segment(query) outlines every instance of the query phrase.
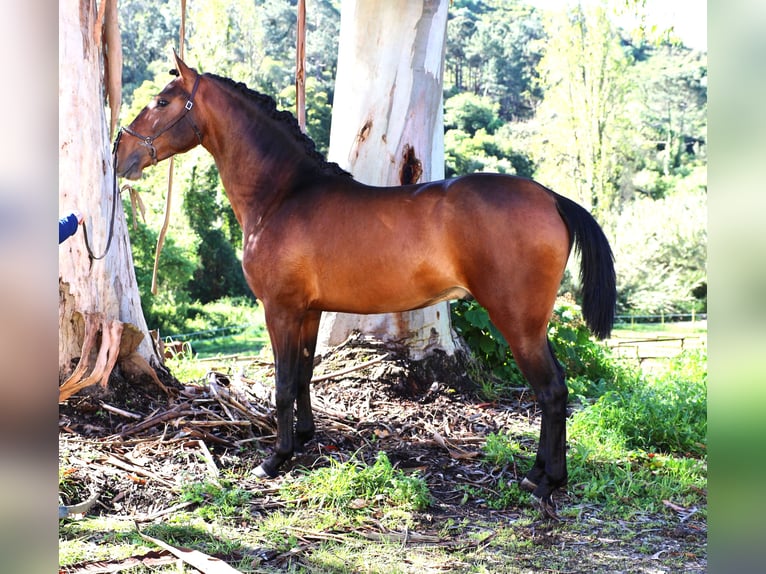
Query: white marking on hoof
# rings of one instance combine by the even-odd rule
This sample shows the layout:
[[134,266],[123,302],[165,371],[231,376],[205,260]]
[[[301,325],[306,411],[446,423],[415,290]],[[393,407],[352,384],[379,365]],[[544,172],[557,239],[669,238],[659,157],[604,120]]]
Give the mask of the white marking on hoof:
[[271,479],[275,476],[266,471],[262,463],[252,472],[257,478],[264,479]]
[[520,489],[530,492],[534,492],[534,490],[536,490],[538,485],[533,482],[527,478],[525,477],[522,481],[520,485]]

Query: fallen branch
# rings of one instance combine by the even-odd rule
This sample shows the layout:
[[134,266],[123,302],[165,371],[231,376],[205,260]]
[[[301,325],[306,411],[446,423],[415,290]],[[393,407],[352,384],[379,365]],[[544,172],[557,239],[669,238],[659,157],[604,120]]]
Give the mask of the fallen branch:
[[140,537],[146,541],[152,543],[169,552],[186,563],[206,574],[240,574],[240,572],[219,559],[208,555],[200,551],[183,548],[177,548],[168,544],[161,540],[147,535],[141,531],[137,522],[135,522],[136,529]]
[[388,354],[387,353],[372,360],[337,371],[322,375],[316,376],[311,379],[311,383],[316,383],[335,378],[346,375],[350,373],[376,364],[381,362],[387,358]]
[[213,481],[217,483],[220,476],[220,471],[215,463],[213,457],[205,443],[201,440],[196,440],[197,443],[202,453],[211,476]]
[[81,563],[68,566],[60,571],[69,574],[111,574],[125,570],[134,569],[142,565],[149,568],[163,565],[174,564],[178,559],[169,552],[165,550],[151,551],[145,554],[136,556],[132,556],[121,560],[97,561]]
[[152,479],[164,485],[172,490],[176,490],[176,485],[169,481],[157,475],[138,466],[123,460],[114,455],[110,455],[105,462],[126,471],[131,472],[137,475]]
[[100,406],[105,410],[124,417],[139,420],[142,418],[142,415],[126,411],[110,405],[101,401]]
[[69,506],[59,505],[59,519],[63,519],[75,515],[84,515],[95,505],[101,493],[100,491],[96,491],[85,501],[79,504]]
[[437,431],[433,431],[434,439],[438,445],[445,449],[449,453],[450,457],[457,460],[472,459],[478,457],[480,453],[478,452],[471,452],[465,451],[453,445],[448,445],[445,439]]
[[190,501],[186,501],[158,511],[148,514],[129,516],[124,517],[118,515],[114,515],[110,517],[116,520],[130,520],[136,522],[150,522],[168,514],[171,514],[198,503],[192,500]]
[[130,428],[124,430],[120,433],[120,437],[125,437],[152,427],[160,423],[170,420],[179,418],[183,416],[193,415],[194,411],[190,407],[189,403],[185,403],[173,409],[156,415],[137,424]]

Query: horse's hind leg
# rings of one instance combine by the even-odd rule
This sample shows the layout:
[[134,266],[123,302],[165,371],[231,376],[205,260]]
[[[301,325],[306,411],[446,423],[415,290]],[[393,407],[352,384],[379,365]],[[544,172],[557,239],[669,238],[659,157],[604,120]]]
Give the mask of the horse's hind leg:
[[543,511],[552,518],[557,518],[551,494],[557,489],[565,485],[567,481],[566,450],[566,410],[568,395],[568,390],[564,380],[563,371],[553,355],[548,339],[531,347],[517,344],[511,346],[514,357],[534,390],[542,413],[539,443],[535,462],[521,486],[530,490],[539,502]]
[[535,393],[542,412],[540,436],[535,463],[522,483],[522,487],[533,492],[543,511],[552,518],[558,518],[551,495],[558,488],[565,485],[567,481],[566,454],[566,411],[568,392],[565,382],[563,370],[555,358],[546,335],[547,319],[541,318],[533,323],[507,313],[494,312],[490,309],[490,317],[507,340],[516,361]]
[[[547,424],[541,424],[538,450],[534,464],[521,483],[521,488],[530,492],[534,492],[545,478],[546,468],[546,461],[545,457],[548,452],[541,446],[548,444],[547,429]],[[565,383],[565,378],[563,369],[556,359],[549,341],[548,344],[550,354],[553,359],[560,378],[563,389],[568,393]],[[564,426],[564,444],[566,438],[566,430]],[[567,445],[563,444],[565,449]],[[544,410],[542,415],[545,416]]]

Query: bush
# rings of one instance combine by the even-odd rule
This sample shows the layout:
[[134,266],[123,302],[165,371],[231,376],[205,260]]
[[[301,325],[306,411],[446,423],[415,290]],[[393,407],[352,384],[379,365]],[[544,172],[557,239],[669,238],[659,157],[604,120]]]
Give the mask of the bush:
[[175,302],[170,295],[166,295],[167,299],[163,302],[153,305],[151,316],[147,315],[147,322],[150,329],[159,328],[161,336],[175,335],[246,325],[250,325],[263,321],[257,314],[257,304],[252,299],[244,297],[227,297],[205,304],[197,302]]
[[479,129],[484,129],[491,134],[502,124],[498,114],[499,110],[499,104],[495,103],[488,97],[479,96],[469,92],[463,92],[449,98],[445,101],[444,124],[446,129],[456,129],[473,136]]
[[[558,301],[549,325],[548,336],[557,358],[564,368],[572,395],[582,399],[598,397],[615,384],[632,376],[630,369],[613,361],[609,349],[593,339],[581,315],[580,309],[571,298],[561,297]],[[503,383],[492,388],[484,387],[486,398],[492,400],[503,395],[505,386],[523,386],[527,384],[503,336],[491,322],[487,311],[475,301],[457,301],[451,305],[453,327],[462,336],[474,355],[488,367]]]
[[618,307],[620,312],[628,313],[648,314],[706,312],[706,260],[707,256],[706,209],[706,195],[697,191],[676,193],[657,200],[642,198],[627,204],[619,215],[616,226],[619,231],[613,245],[618,288]]
[[703,455],[706,450],[707,393],[706,358],[705,353],[689,351],[672,359],[666,369],[658,375],[634,378],[632,384],[605,393],[592,406],[573,415],[571,425],[573,435],[590,435],[598,441],[615,443],[618,447],[683,455]]

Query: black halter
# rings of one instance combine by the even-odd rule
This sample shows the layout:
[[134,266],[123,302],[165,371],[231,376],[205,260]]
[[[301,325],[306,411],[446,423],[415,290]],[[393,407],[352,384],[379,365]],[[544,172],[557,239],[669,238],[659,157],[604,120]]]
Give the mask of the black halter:
[[[124,131],[129,134],[141,140],[141,144],[149,148],[152,164],[155,166],[158,160],[156,150],[152,143],[163,134],[171,129],[184,118],[188,120],[201,145],[202,141],[202,134],[194,122],[189,114],[194,105],[193,101],[197,90],[200,78],[200,74],[197,74],[191,93],[180,116],[153,136],[145,136],[138,133],[128,127],[122,127],[120,131]],[[119,140],[119,133],[118,138],[115,144],[115,148]]]

